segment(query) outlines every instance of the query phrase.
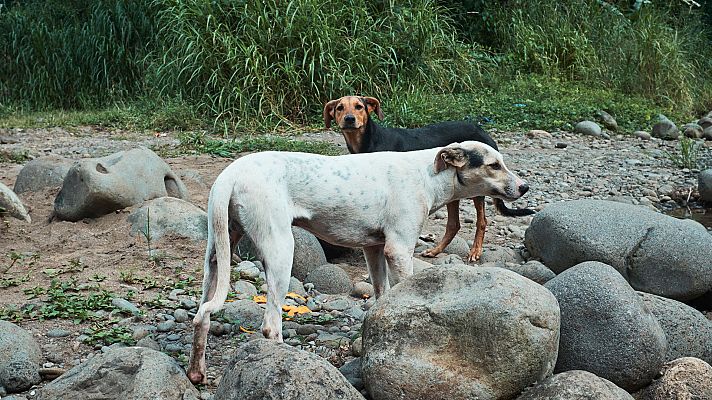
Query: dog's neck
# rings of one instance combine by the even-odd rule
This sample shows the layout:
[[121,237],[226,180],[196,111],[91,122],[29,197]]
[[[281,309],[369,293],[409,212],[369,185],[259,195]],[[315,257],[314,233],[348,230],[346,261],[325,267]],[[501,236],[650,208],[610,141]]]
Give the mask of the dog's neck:
[[365,124],[359,128],[353,129],[342,129],[342,132],[346,141],[347,147],[350,153],[368,153],[373,152],[373,144],[379,142],[379,141],[383,134],[380,126],[373,121],[369,116]]

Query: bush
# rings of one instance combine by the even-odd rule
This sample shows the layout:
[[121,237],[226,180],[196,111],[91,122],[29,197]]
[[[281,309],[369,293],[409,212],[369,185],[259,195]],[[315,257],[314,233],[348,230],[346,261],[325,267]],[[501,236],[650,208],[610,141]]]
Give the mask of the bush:
[[481,64],[473,58],[473,49],[456,40],[450,22],[432,0],[378,2],[311,0],[276,1],[186,0],[164,1],[160,17],[160,37],[164,44],[161,60],[155,64],[157,81],[163,95],[178,93],[198,104],[201,109],[219,119],[238,121],[271,119],[272,124],[282,118],[301,123],[320,115],[322,106],[327,100],[349,94],[366,92],[379,97],[387,97],[404,87],[426,88],[434,93],[470,90],[479,76]]
[[91,1],[33,0],[10,6],[6,11],[0,8],[0,99],[8,99],[16,104],[33,108],[78,108],[102,106],[123,99],[127,99],[142,93],[145,68],[143,60],[150,49],[148,44],[155,34],[154,29],[153,9],[147,0],[103,0]]

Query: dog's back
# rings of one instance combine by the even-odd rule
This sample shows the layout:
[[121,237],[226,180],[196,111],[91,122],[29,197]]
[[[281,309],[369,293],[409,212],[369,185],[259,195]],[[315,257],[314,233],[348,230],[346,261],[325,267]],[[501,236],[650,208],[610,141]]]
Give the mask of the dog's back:
[[498,151],[497,143],[478,125],[464,121],[449,121],[412,129],[394,128],[387,128],[379,126],[373,128],[382,130],[383,135],[373,135],[381,139],[381,143],[375,143],[371,151],[411,151],[446,146],[452,143],[468,141],[476,141],[484,143]]

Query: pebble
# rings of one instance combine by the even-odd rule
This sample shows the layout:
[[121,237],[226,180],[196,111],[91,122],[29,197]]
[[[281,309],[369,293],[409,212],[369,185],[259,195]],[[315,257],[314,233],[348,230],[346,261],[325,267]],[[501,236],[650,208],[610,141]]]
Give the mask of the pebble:
[[112,305],[117,308],[123,311],[128,312],[134,315],[140,315],[140,310],[136,306],[127,300],[122,298],[112,298]]
[[174,314],[175,321],[180,323],[188,321],[190,318],[187,311],[179,308],[175,310],[173,316]]
[[55,328],[49,330],[46,335],[51,338],[60,338],[68,336],[72,334],[72,332],[71,331],[59,328]]
[[158,332],[167,332],[171,330],[175,327],[176,323],[176,322],[172,320],[168,320],[158,324],[157,329]]

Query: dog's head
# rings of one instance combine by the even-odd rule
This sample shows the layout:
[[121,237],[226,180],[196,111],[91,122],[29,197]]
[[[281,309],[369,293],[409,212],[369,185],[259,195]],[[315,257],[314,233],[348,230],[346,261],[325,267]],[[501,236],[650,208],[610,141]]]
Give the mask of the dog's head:
[[379,119],[384,119],[379,100],[372,97],[346,96],[338,99],[329,101],[325,106],[323,112],[324,123],[327,129],[331,128],[331,121],[335,119],[341,131],[350,131],[363,129],[367,123],[371,112],[375,112]]
[[470,193],[474,196],[488,196],[508,201],[513,201],[524,195],[529,189],[527,183],[510,171],[506,166],[500,153],[488,145],[480,142],[472,141],[467,141],[460,143],[454,143],[443,148],[438,152],[434,162],[434,170],[436,174],[449,168],[455,169],[457,180],[466,193]]

